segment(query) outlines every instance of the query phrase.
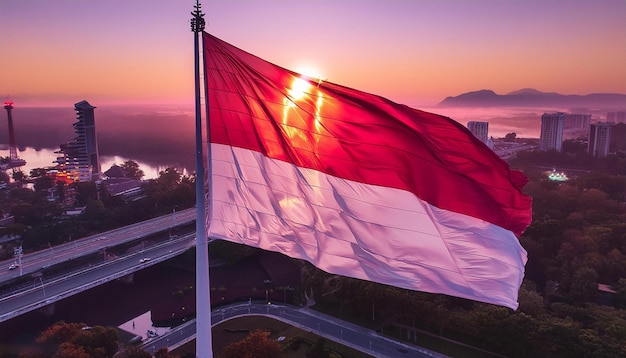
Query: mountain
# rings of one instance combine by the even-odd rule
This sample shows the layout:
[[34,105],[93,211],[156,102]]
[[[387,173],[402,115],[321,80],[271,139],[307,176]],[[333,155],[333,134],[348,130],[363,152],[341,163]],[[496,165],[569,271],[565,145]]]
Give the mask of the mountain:
[[482,90],[465,93],[457,96],[451,96],[444,99],[438,106],[445,107],[540,107],[571,108],[575,107],[626,109],[626,94],[604,93],[596,93],[584,95],[567,95],[551,92],[542,92],[535,89],[525,88],[503,95],[497,94],[491,90]]

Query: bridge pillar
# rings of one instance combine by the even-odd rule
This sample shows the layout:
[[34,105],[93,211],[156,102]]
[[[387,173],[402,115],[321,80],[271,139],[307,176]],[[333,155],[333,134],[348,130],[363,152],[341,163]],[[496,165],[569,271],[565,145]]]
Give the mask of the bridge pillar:
[[127,284],[132,284],[134,281],[134,273],[131,273],[129,274],[119,278],[118,280],[119,280]]

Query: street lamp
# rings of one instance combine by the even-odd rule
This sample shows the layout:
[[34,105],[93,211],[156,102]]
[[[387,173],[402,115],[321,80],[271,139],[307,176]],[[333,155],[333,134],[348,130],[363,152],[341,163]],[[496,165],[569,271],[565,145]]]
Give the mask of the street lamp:
[[[43,291],[44,298],[46,298],[45,286],[42,279],[42,273],[40,272],[36,272],[38,273],[33,274],[34,277],[39,278],[41,286],[41,287]],[[36,284],[36,279],[35,281],[35,286]]]
[[14,253],[16,264],[18,265],[20,272],[20,276],[23,274],[22,259],[23,250],[21,245],[19,246],[14,248]]

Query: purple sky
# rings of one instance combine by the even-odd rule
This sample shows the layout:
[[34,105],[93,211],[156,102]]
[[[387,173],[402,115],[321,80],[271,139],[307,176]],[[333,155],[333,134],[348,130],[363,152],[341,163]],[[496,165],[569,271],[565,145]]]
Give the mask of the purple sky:
[[[320,76],[326,80],[380,95],[416,107],[437,103],[447,96],[480,89],[490,89],[502,94],[528,87],[547,92],[582,94],[597,92],[626,93],[626,0],[563,1],[429,0],[207,1],[202,5],[208,22],[207,31],[234,45],[286,68]],[[124,103],[193,103],[193,39],[188,22],[195,0],[1,0],[0,8],[0,96],[22,105],[53,105],[70,106],[84,98],[94,105]]]

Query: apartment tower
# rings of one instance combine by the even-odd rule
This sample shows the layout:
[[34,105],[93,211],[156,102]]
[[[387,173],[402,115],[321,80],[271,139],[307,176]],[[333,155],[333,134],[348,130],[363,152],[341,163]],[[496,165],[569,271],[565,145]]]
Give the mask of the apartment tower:
[[612,123],[595,123],[590,125],[590,128],[588,144],[588,153],[594,156],[599,157],[606,157],[609,152],[611,132]]
[[75,138],[60,146],[60,150],[55,153],[60,154],[55,161],[58,165],[59,173],[75,181],[80,181],[82,182],[96,180],[100,178],[100,169],[98,153],[98,148],[95,127],[94,109],[97,107],[92,106],[84,100],[75,104],[75,110],[77,114],[77,121],[73,125],[76,134]]
[[540,137],[539,150],[555,150],[560,152],[562,150],[563,134],[563,130],[565,114],[561,112],[555,113],[544,113],[542,116]]

